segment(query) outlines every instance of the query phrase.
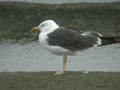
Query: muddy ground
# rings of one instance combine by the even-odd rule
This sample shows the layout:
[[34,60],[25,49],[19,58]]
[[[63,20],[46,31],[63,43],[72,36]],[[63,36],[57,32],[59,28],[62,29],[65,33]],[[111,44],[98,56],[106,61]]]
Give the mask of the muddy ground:
[[57,76],[53,75],[54,72],[21,72],[2,72],[4,73],[0,73],[0,90],[120,90],[120,72],[113,72],[115,73],[109,72],[91,72],[87,74],[83,74],[82,72],[67,72],[63,75]]

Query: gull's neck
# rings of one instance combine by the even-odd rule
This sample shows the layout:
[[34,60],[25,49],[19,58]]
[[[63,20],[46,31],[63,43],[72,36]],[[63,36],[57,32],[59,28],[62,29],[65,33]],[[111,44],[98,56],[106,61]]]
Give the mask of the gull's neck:
[[60,25],[54,24],[52,24],[44,28],[43,29],[41,32],[42,33],[46,33],[47,34],[52,32],[61,27],[58,26]]
[[51,27],[49,27],[48,33],[52,32],[59,28],[60,27],[56,24],[57,25],[51,25]]

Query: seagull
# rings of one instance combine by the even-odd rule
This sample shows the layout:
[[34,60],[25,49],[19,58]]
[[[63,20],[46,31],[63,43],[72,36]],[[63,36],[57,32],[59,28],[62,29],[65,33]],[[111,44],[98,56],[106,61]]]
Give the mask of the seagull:
[[99,46],[102,44],[102,40],[100,38],[102,35],[100,33],[90,32],[86,32],[78,30],[69,29],[64,27],[60,27],[54,20],[46,20],[42,22],[36,27],[34,27],[33,26],[32,31],[37,31],[38,29],[41,33],[39,35],[39,39],[41,46],[50,52],[56,55],[63,56],[63,70],[59,72],[53,73],[56,75],[60,75],[65,73],[66,69],[67,56],[71,55],[75,55],[77,51],[83,51],[89,48]]

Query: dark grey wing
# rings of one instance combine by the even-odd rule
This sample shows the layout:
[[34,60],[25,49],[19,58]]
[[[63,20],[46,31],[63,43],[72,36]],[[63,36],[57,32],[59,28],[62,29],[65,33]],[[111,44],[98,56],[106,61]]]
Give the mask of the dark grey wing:
[[93,35],[90,34],[86,36],[82,35],[81,36],[82,32],[80,32],[73,30],[64,28],[60,28],[58,29],[53,32],[48,34],[48,39],[47,40],[49,43],[49,45],[57,46],[61,46],[62,47],[70,50],[85,49],[91,47],[95,44],[97,43],[97,38]]

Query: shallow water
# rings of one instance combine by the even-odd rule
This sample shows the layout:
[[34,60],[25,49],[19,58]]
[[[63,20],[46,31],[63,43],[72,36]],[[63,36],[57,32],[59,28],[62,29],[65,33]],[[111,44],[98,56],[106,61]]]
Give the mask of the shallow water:
[[[0,41],[0,72],[5,72],[10,71],[14,72],[15,71],[29,71],[33,72],[38,71],[52,71],[61,70],[62,68],[62,57],[60,56],[56,56],[43,49],[40,45],[38,41],[26,42],[21,41],[17,42],[13,41],[7,41],[3,40],[5,41]],[[114,71],[112,72],[120,71],[120,43],[116,44],[113,44],[89,49],[83,52],[79,52],[74,56],[69,56],[68,59],[67,66],[67,70],[72,71]]]

